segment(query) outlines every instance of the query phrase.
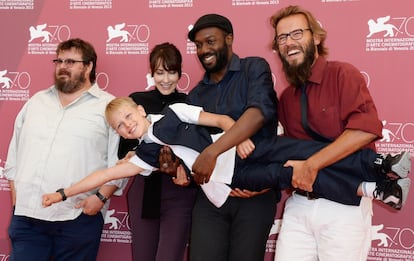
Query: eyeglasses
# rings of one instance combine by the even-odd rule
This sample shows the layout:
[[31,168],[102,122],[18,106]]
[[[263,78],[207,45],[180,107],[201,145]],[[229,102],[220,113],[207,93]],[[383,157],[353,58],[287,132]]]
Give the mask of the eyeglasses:
[[281,34],[275,37],[275,41],[280,45],[282,45],[286,43],[287,42],[287,38],[290,36],[291,39],[294,40],[298,40],[302,39],[303,35],[303,32],[307,30],[311,31],[311,29],[307,28],[305,29],[300,29],[294,30],[286,34]]
[[70,67],[71,67],[76,63],[80,62],[84,63],[87,62],[82,60],[66,59],[55,59],[51,61],[53,61],[53,62],[56,66],[59,65],[65,64],[65,66]]

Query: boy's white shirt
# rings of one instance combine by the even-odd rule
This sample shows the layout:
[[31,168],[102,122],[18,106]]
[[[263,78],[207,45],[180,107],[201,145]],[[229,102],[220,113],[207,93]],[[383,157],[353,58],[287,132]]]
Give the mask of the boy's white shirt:
[[[227,184],[231,184],[234,171],[236,148],[234,147],[219,155],[219,156],[209,182],[201,185],[201,187],[208,198],[216,207],[221,207],[229,196],[231,189]],[[168,145],[178,157],[182,159],[184,163],[191,171],[192,165],[200,153],[187,147],[175,145],[166,144],[153,135],[153,124],[165,116],[157,114],[149,114],[148,117],[151,123],[147,134],[141,139],[148,143],[154,142],[163,145]],[[202,110],[202,107],[180,103],[176,103],[169,106],[181,121],[192,124],[198,124],[199,115]],[[146,176],[150,175],[156,168],[148,164],[135,155],[135,156],[130,159],[130,162],[144,169],[140,174]],[[214,143],[223,133],[215,134],[211,136]]]

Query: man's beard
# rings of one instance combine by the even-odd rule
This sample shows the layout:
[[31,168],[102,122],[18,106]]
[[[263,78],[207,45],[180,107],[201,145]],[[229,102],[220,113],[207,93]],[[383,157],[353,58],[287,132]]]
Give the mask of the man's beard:
[[68,94],[73,93],[77,91],[82,88],[85,82],[86,82],[85,71],[83,71],[72,79],[72,76],[70,72],[65,71],[61,70],[62,71],[59,71],[58,75],[65,74],[70,78],[66,80],[58,78],[55,74],[55,85],[57,89],[63,93],[67,93]]
[[303,86],[306,81],[310,78],[312,71],[312,66],[314,62],[316,49],[312,40],[306,47],[304,51],[305,56],[303,62],[300,64],[295,64],[293,65],[289,64],[285,58],[281,56],[279,51],[279,56],[281,59],[283,67],[287,80],[290,84],[294,86],[299,87]]
[[204,64],[203,59],[203,57],[207,55],[211,55],[213,53],[202,54],[204,55],[199,55],[198,57],[203,67],[207,73],[215,73],[220,71],[227,66],[228,62],[228,47],[225,43],[224,46],[216,51],[214,53],[216,57],[216,62],[214,66],[212,67],[208,67]]

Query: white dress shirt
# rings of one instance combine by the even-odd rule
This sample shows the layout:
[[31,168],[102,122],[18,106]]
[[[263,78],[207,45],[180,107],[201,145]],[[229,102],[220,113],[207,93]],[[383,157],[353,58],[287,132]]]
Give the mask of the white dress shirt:
[[[96,192],[95,190],[72,197],[61,203],[46,208],[42,207],[42,195],[67,187],[80,180],[95,170],[109,167],[114,165],[118,159],[117,152],[119,137],[105,120],[104,112],[107,104],[114,96],[100,89],[95,83],[91,88],[70,104],[64,107],[60,103],[57,91],[54,86],[36,93],[23,107],[17,116],[5,166],[4,174],[7,178],[14,181],[16,192],[16,199],[15,214],[48,221],[71,220],[79,216],[83,210],[74,207],[81,200]],[[116,193],[120,195],[126,184],[126,180],[117,180],[107,184],[116,185],[120,188]],[[107,209],[109,200],[103,210],[103,213]]]
[[[231,184],[235,165],[235,157],[236,149],[233,147],[218,156],[215,167],[208,183],[202,184],[201,187],[210,201],[217,207],[221,207],[225,203],[232,189],[226,184]],[[163,145],[169,146],[176,155],[183,160],[184,164],[191,170],[193,164],[200,153],[190,148],[179,145],[175,145],[167,144],[158,139],[153,133],[153,129],[154,123],[161,119],[164,115],[156,114],[151,114],[147,116],[151,123],[151,124],[146,135],[144,135],[143,140],[148,143],[152,142]],[[198,124],[200,112],[203,110],[202,107],[180,103],[176,103],[169,106],[181,121],[192,124]],[[157,168],[148,164],[136,155],[130,159],[130,162],[144,169],[140,174],[144,176],[150,175]],[[213,143],[223,134],[223,133],[211,135]]]

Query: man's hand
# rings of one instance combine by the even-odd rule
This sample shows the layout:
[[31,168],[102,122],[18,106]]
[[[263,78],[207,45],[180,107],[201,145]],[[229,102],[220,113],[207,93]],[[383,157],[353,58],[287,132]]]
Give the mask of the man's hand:
[[94,194],[88,197],[80,202],[80,203],[76,205],[76,208],[83,208],[83,213],[87,215],[96,215],[101,210],[104,205],[104,203]]
[[192,172],[194,180],[198,185],[204,184],[209,182],[210,178],[211,175],[215,166],[218,155],[214,154],[210,150],[208,146],[197,158],[192,167]]
[[306,191],[311,192],[313,191],[313,185],[315,181],[318,171],[307,164],[307,161],[300,160],[288,160],[284,165],[284,167],[293,167],[292,185],[294,188],[298,188]]
[[163,146],[160,151],[159,159],[159,163],[160,167],[159,170],[164,173],[170,176],[175,177],[177,176],[177,169],[180,164],[180,160],[176,157],[168,146]]
[[171,178],[173,179],[173,183],[177,185],[185,187],[189,185],[190,183],[190,181],[183,166],[181,165],[179,165],[177,169],[176,176],[176,177]]
[[230,193],[230,196],[233,197],[250,198],[255,196],[258,195],[265,193],[271,189],[266,189],[259,191],[251,191],[244,189],[242,190],[238,188],[235,188],[237,189],[233,189]]

